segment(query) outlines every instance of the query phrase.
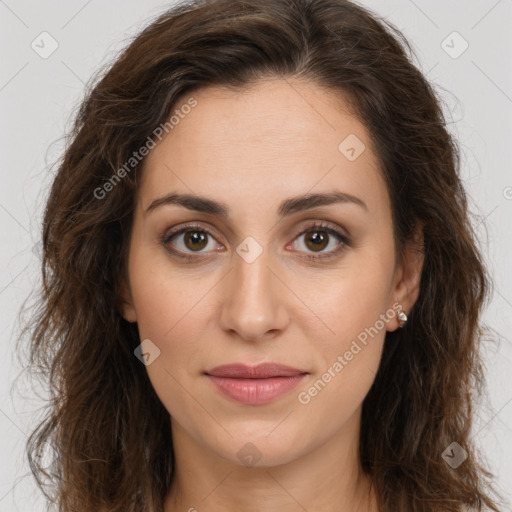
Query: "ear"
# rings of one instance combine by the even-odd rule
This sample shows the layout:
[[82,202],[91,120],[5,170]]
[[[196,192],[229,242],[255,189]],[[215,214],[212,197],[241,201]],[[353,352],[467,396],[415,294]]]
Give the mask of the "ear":
[[[400,309],[408,316],[419,295],[421,275],[424,261],[424,244],[423,225],[417,224],[414,230],[413,236],[406,242],[402,252],[402,259],[397,265],[394,278],[391,304],[394,304],[393,308],[397,313]],[[396,330],[400,325],[396,316],[388,323],[387,330],[392,331]],[[397,305],[401,306],[397,310]]]
[[137,317],[129,284],[126,278],[122,277],[119,282],[117,289],[118,304],[118,308],[126,321],[131,322],[137,322]]

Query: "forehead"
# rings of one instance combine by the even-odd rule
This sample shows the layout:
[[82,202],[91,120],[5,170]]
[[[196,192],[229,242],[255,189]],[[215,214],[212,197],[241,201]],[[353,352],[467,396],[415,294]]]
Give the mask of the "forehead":
[[[286,196],[337,189],[354,195],[364,194],[367,202],[386,207],[387,193],[367,131],[363,123],[353,115],[341,96],[313,83],[288,79],[269,79],[253,84],[249,88],[233,90],[223,87],[206,87],[181,97],[174,106],[174,126],[148,155],[145,161],[140,190],[143,205],[171,190],[208,196],[213,194],[224,201],[242,207],[250,202],[252,206],[262,205],[261,201],[277,202]],[[191,97],[196,101],[196,107],[180,110]]]

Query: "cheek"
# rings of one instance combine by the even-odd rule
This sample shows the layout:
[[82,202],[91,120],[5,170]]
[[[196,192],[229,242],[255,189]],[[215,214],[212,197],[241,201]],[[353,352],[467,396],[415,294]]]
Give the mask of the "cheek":
[[331,306],[329,313],[329,323],[332,331],[317,348],[319,356],[318,375],[324,383],[328,383],[333,393],[331,399],[349,400],[363,398],[370,386],[379,366],[386,330],[384,296],[380,297],[373,289],[371,299],[359,288],[358,293],[336,296],[336,306]]
[[316,305],[319,316],[329,328],[322,344],[330,353],[348,349],[352,341],[356,339],[364,340],[364,333],[370,330],[375,335],[375,329],[382,332],[382,339],[385,333],[386,323],[382,318],[387,312],[389,318],[394,312],[388,312],[393,272],[393,258],[389,256],[388,252],[383,252],[375,257],[369,249],[365,256],[365,251],[361,251],[347,259],[346,264],[341,271],[327,279],[328,284],[323,293],[317,295]]
[[[338,279],[335,291],[330,292],[323,303],[323,310],[319,315],[331,329],[324,336],[315,338],[317,342],[313,350],[316,371],[300,390],[297,400],[307,413],[308,418],[318,418],[316,427],[334,431],[347,421],[361,405],[374,380],[380,363],[386,331],[386,313],[389,317],[394,312],[387,309],[389,291],[388,280],[382,278],[389,269],[384,272],[382,266],[374,265],[371,270],[367,269],[347,275],[342,280]],[[329,419],[325,418],[328,410]]]
[[389,311],[389,300],[394,263],[392,250],[379,252],[368,247],[347,259],[343,270],[329,280],[330,286],[317,302],[318,314],[329,328],[324,330],[325,336],[316,337],[314,352],[316,372],[301,389],[302,393],[298,398],[299,403],[307,407],[311,416],[324,414],[326,409],[337,411],[338,419],[335,423],[346,420],[360,405],[371,387],[380,363],[386,331],[386,320],[392,318],[394,310]]
[[180,422],[192,431],[194,427],[194,418],[203,417],[204,412],[187,391],[194,372],[198,374],[203,369],[202,362],[204,348],[199,341],[203,338],[208,320],[208,304],[207,297],[202,298],[207,290],[211,288],[214,283],[180,277],[171,267],[168,262],[162,262],[134,252],[133,256],[130,282],[136,311],[139,334],[141,340],[149,339],[158,347],[159,355],[146,369],[153,388],[164,406],[171,416],[180,418]]
[[155,343],[160,350],[167,366],[172,365],[181,370],[186,368],[182,361],[192,362],[201,348],[195,346],[194,340],[199,340],[209,320],[208,298],[204,294],[215,285],[215,280],[208,280],[204,273],[196,276],[189,272],[185,275],[170,262],[162,251],[152,251],[135,248],[130,257],[130,282],[137,318],[140,340],[149,339]]

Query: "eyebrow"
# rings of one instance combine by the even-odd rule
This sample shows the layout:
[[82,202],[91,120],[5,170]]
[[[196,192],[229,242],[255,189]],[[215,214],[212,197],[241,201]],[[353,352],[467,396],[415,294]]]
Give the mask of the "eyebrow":
[[[367,205],[359,198],[350,194],[339,192],[333,192],[329,193],[319,193],[307,194],[289,198],[283,201],[278,208],[278,216],[282,218],[291,214],[317,207],[339,203],[348,204],[355,204],[368,211]],[[146,214],[164,205],[168,205],[173,204],[182,206],[190,210],[211,214],[228,219],[230,215],[229,207],[225,204],[206,197],[190,194],[170,193],[155,200],[146,209]]]

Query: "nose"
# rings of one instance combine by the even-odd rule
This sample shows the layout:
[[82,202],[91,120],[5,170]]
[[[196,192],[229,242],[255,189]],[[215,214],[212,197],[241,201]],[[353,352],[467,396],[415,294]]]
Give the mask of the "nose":
[[290,295],[286,293],[286,287],[277,276],[278,272],[274,269],[267,252],[265,251],[251,263],[247,261],[242,257],[235,253],[233,259],[233,267],[226,279],[222,292],[220,320],[221,327],[232,335],[236,333],[241,338],[248,341],[264,340],[276,336],[285,329],[289,322],[289,314],[286,302]]

